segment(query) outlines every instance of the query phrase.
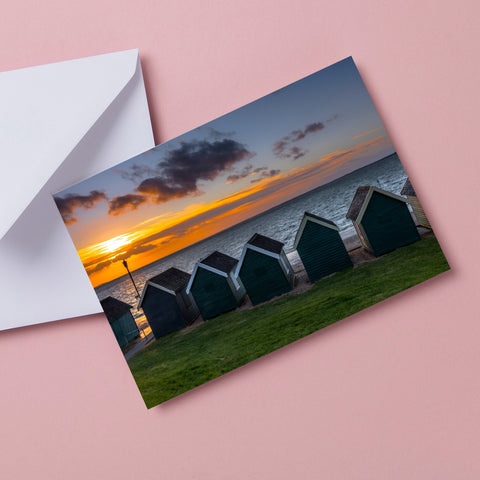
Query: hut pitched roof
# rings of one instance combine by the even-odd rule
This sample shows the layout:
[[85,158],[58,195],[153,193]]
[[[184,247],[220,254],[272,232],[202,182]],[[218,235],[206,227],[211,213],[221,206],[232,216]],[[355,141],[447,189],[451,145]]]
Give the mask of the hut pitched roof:
[[402,194],[400,195],[412,196],[416,196],[415,190],[414,189],[411,183],[409,178],[408,177],[400,193]]
[[158,285],[174,292],[177,292],[186,287],[190,278],[190,274],[187,273],[174,267],[172,267],[156,276],[149,279],[149,283]]
[[247,243],[254,246],[264,250],[269,251],[276,254],[280,254],[284,245],[284,243],[262,235],[255,233],[250,239]]
[[227,274],[233,269],[238,262],[238,260],[223,253],[215,251],[204,259],[199,262],[200,263],[213,268],[221,271]]
[[304,214],[307,218],[309,217],[317,220],[331,225],[335,227],[337,227],[337,225],[332,221],[319,216],[311,213],[309,212],[304,212]]
[[350,206],[348,211],[345,218],[355,221],[357,218],[370,190],[371,187],[366,186],[358,187]]
[[187,286],[191,275],[174,267],[171,267],[165,271],[149,279],[145,285],[140,299],[138,304],[138,308],[141,308],[148,288],[151,286],[155,286],[169,293],[175,294]]
[[190,277],[186,291],[188,295],[190,293],[199,268],[200,267],[204,269],[212,271],[216,274],[221,276],[227,278],[238,263],[238,260],[218,251],[215,251],[205,258],[196,262],[192,275]]
[[243,247],[242,253],[235,272],[235,277],[238,278],[246,257],[248,250],[252,250],[264,255],[274,258],[280,262],[284,262],[281,255],[284,245],[284,243],[256,233],[250,239]]
[[109,321],[109,323],[113,323],[115,321],[127,312],[130,312],[132,306],[113,297],[110,296],[100,301],[102,307]]

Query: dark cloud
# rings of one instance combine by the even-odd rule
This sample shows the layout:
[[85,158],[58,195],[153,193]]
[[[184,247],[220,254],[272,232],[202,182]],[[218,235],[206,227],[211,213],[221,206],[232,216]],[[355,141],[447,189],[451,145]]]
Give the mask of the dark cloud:
[[[301,150],[297,147],[291,146],[291,143],[299,141],[303,139],[308,135],[319,131],[325,128],[324,122],[315,122],[314,123],[308,124],[302,129],[293,130],[290,134],[275,142],[272,149],[274,155],[280,158],[292,158],[295,160],[303,156],[308,152],[305,150]],[[326,122],[332,121],[336,116],[335,116],[330,119]]]
[[324,128],[324,124],[320,122],[317,122],[310,124],[305,127],[304,132],[305,135],[319,131],[323,129]]
[[276,142],[275,143],[273,147],[273,153],[277,156],[283,156],[284,151],[287,147],[289,142],[283,139]]
[[[210,127],[206,127],[206,129],[209,138],[215,140],[219,140],[227,137],[231,137],[235,135],[236,132],[234,131],[223,132],[213,129],[215,128]],[[201,127],[204,128],[205,128],[205,127]]]
[[68,225],[77,222],[77,219],[74,214],[75,210],[79,208],[86,209],[92,209],[96,203],[103,200],[106,200],[106,196],[104,192],[96,190],[92,190],[88,195],[73,194],[69,194],[64,197],[55,196],[54,200],[61,214],[64,221]]
[[279,174],[282,171],[279,169],[270,169],[272,170],[264,171],[258,176],[260,177],[251,180],[250,183],[256,183],[266,178],[269,178]]
[[243,145],[232,139],[225,138],[221,140],[210,141],[206,140],[186,142],[181,144],[178,148],[167,152],[163,160],[159,162],[157,168],[161,174],[145,179],[138,185],[136,190],[140,193],[150,195],[155,203],[162,203],[172,199],[200,193],[198,189],[198,180],[213,180],[221,173],[229,170],[238,162],[252,158],[254,154]]
[[253,168],[254,167],[250,164],[244,166],[243,169],[232,174],[227,177],[227,181],[228,183],[232,183],[244,178],[252,174]]
[[306,136],[306,133],[304,131],[300,130],[294,130],[296,131],[292,131],[290,135],[290,138],[292,142],[298,141],[302,139]]
[[98,263],[92,268],[87,270],[87,273],[90,274],[98,272],[106,268],[114,262],[111,260],[107,260]]
[[120,196],[114,197],[109,203],[109,209],[108,214],[115,216],[128,211],[136,210],[141,204],[146,202],[147,198],[143,195],[137,194],[127,194]]
[[307,152],[306,150],[302,150],[302,149],[296,146],[292,146],[289,150],[289,156],[293,158],[293,160],[297,160],[299,158],[303,157]]
[[[172,226],[135,241],[124,251],[119,255],[115,256],[113,260],[109,258],[112,254],[108,252],[93,262],[85,265],[89,274],[105,268],[112,263],[118,261],[125,259],[133,255],[157,248],[161,248],[165,244],[170,242],[175,239],[184,237],[188,232],[195,229],[204,222],[208,222],[240,205],[253,204],[259,199],[263,198],[265,193],[265,188],[275,190],[277,187],[276,181],[274,186],[267,186],[258,191],[252,193],[248,198],[248,203],[243,197],[192,217]],[[268,171],[267,167],[259,167],[254,170],[261,174],[263,178],[273,177],[278,174],[281,170],[272,169]]]
[[136,183],[143,178],[156,175],[158,172],[153,168],[147,165],[140,165],[134,164],[129,166],[129,170],[124,170],[118,169],[114,172],[119,173],[122,178],[126,180],[129,180]]
[[257,174],[266,170],[268,170],[268,167],[264,166],[253,169],[253,166],[249,164],[245,166],[242,170],[238,171],[233,174],[228,176],[227,178],[227,182],[229,183],[233,183],[249,176]]
[[112,263],[124,260],[126,260],[135,255],[158,248],[158,245],[148,244],[144,245],[137,243],[129,246],[127,250],[114,258],[105,260],[98,263],[92,268],[87,268],[87,273],[90,274],[101,271],[111,265]]
[[144,180],[137,186],[137,191],[150,195],[156,203],[163,203],[175,198],[180,198],[186,196],[195,192],[198,188],[195,182],[183,185],[179,184],[172,184],[169,180],[162,177],[155,177]]
[[[185,220],[177,224],[154,233],[137,241],[143,244],[157,243],[160,239],[164,239],[162,243],[170,242],[172,238],[183,238],[188,233],[204,223],[210,222],[219,216],[223,218],[225,213],[232,212],[239,206],[253,205],[284,188],[297,184],[300,192],[305,191],[304,187],[299,187],[306,184],[312,185],[311,180],[315,179],[317,185],[318,178],[323,179],[327,176],[329,181],[333,179],[332,175],[338,164],[338,160],[342,159],[343,164],[351,163],[347,174],[353,169],[353,163],[358,158],[358,154],[363,152],[365,148],[378,145],[382,143],[389,143],[389,138],[385,136],[362,143],[353,149],[335,152],[317,163],[306,168],[298,169],[292,173],[271,181],[260,189],[254,190],[247,196],[234,199],[230,202]],[[269,170],[264,167],[258,167],[264,171],[265,178],[277,175],[282,171],[273,169]],[[251,180],[253,184],[260,181],[255,178]]]
[[138,242],[136,243],[131,245],[127,250],[127,251],[115,257],[114,261],[127,260],[129,257],[152,250],[158,247],[156,246],[158,245],[150,244],[146,244],[144,245]]

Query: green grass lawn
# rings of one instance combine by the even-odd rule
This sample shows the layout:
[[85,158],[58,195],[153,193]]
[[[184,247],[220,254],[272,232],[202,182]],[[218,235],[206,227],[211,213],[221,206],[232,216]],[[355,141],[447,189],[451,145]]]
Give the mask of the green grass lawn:
[[131,359],[129,365],[146,404],[149,408],[195,387],[275,350],[434,276],[450,268],[433,234],[407,247],[399,249],[376,260],[353,269],[348,269],[319,281],[310,289],[297,295],[285,296],[247,311],[226,313],[193,329],[173,333],[156,341]]

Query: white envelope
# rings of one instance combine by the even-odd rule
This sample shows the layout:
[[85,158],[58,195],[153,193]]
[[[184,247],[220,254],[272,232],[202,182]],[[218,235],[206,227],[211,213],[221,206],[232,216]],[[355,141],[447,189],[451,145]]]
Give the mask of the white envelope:
[[0,319],[0,330],[102,312],[101,307],[51,195],[64,188],[153,147],[154,143],[138,50],[120,52],[53,64],[0,73],[0,297],[2,308]]

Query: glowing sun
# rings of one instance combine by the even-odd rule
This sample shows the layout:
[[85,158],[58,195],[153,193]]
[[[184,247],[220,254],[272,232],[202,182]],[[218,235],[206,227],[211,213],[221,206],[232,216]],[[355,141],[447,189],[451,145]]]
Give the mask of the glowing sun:
[[112,253],[117,251],[126,245],[130,244],[130,238],[126,235],[121,235],[105,241],[100,245],[100,250],[106,253]]

